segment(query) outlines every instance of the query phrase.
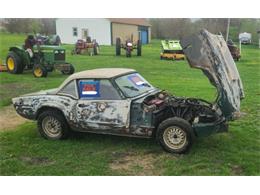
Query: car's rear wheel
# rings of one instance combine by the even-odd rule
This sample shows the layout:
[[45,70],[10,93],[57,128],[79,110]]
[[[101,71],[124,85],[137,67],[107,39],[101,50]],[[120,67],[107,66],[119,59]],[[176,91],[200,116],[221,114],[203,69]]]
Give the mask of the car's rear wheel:
[[175,117],[164,120],[160,125],[159,125],[156,136],[158,141],[164,150],[171,153],[186,153],[192,144],[193,138],[193,133],[191,125],[185,120],[181,118]]
[[44,138],[52,140],[57,140],[67,138],[69,134],[69,127],[65,119],[61,113],[55,110],[48,110],[41,113],[38,118],[38,128],[39,132]]

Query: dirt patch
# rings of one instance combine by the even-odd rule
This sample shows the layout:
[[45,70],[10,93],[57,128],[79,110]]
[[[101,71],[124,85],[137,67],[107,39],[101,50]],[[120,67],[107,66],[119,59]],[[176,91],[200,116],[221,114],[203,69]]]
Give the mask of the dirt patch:
[[54,163],[54,161],[52,161],[46,157],[29,157],[26,156],[19,158],[24,162],[31,165],[49,165]]
[[232,165],[232,173],[235,175],[241,175],[243,172],[243,168],[242,167],[238,165],[234,165],[233,167]]
[[13,129],[19,125],[24,123],[29,120],[26,119],[18,115],[15,110],[13,106],[14,105],[10,105],[5,107],[4,106],[1,110],[0,108],[0,131],[3,131]]
[[127,152],[123,153],[113,152],[115,153],[112,153],[114,160],[110,163],[110,167],[113,171],[117,171],[127,175],[161,175],[161,173],[156,170],[154,166],[156,161],[156,155],[149,153],[143,154],[139,154],[131,152]]

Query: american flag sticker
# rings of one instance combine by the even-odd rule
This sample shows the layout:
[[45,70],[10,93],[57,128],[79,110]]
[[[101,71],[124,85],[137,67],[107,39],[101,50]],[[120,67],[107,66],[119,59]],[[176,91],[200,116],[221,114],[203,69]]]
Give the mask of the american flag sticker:
[[81,97],[98,97],[100,96],[99,89],[99,81],[90,81],[86,82],[80,82],[80,85]]

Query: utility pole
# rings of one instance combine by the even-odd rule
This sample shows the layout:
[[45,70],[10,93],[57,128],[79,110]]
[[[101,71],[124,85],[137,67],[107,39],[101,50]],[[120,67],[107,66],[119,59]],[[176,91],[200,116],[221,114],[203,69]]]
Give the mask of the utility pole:
[[226,43],[228,41],[229,33],[230,22],[230,18],[228,18],[227,24],[226,37]]

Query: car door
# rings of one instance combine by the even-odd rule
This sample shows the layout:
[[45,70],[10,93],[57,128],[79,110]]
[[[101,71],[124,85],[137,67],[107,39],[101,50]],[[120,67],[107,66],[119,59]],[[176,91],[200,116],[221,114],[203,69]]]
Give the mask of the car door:
[[130,99],[122,99],[122,98],[109,80],[103,79],[101,80],[85,79],[83,80],[78,80],[78,85],[79,99],[76,105],[76,117],[78,125],[82,128],[83,131],[93,131],[98,133],[117,134],[121,134],[128,133],[129,131]]

